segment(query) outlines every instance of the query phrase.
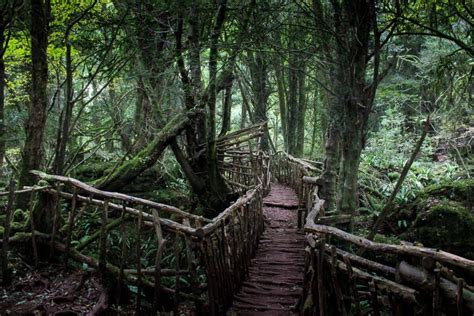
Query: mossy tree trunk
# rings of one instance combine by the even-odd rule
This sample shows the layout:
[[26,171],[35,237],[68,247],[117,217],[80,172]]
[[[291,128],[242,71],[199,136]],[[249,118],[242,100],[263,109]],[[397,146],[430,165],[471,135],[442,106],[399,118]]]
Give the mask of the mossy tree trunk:
[[[255,123],[267,121],[267,105],[268,95],[267,78],[268,66],[264,52],[260,51],[248,53],[249,68],[252,81],[252,92],[255,105],[254,107],[255,111]],[[262,136],[261,149],[265,151],[269,149],[268,133]],[[256,42],[258,46],[261,40]]]
[[305,129],[305,121],[307,101],[306,98],[306,72],[304,59],[300,57],[298,64],[298,97],[297,126],[296,144],[295,149],[295,153],[298,157],[302,157],[304,153]]
[[[376,27],[376,12],[375,2],[361,0],[346,2],[334,1],[324,9],[321,0],[313,1],[315,15],[315,23],[319,31],[317,35],[329,64],[331,65],[327,81],[331,96],[327,111],[328,125],[328,136],[326,150],[326,164],[323,178],[326,188],[323,188],[324,198],[328,200],[328,208],[340,208],[342,212],[353,214],[358,207],[357,188],[359,163],[367,132],[367,124],[377,86],[380,80],[379,71],[380,34]],[[367,80],[368,64],[371,62],[373,81]],[[328,30],[328,24],[333,35],[328,39],[325,35]],[[374,49],[369,51],[369,45]]]
[[[209,64],[208,85],[204,88],[201,67],[201,42],[204,36],[201,27],[203,16],[199,3],[194,2],[186,6],[184,2],[179,4],[176,18],[177,26],[175,30],[176,46],[176,57],[184,93],[185,105],[188,109],[199,108],[205,110],[206,115],[196,117],[186,131],[185,138],[186,155],[177,144],[173,144],[173,151],[197,197],[206,210],[206,215],[212,217],[224,209],[228,204],[230,196],[230,190],[220,172],[218,165],[218,158],[216,144],[216,97],[220,91],[230,89],[233,79],[233,69],[236,57],[232,54],[223,70],[218,74],[219,50],[219,40],[226,16],[227,5],[226,1],[217,1],[215,14],[211,21],[212,25],[208,40],[209,44]],[[187,51],[187,60],[183,56],[182,37],[187,33],[188,40]],[[227,101],[230,101],[230,95],[227,95]],[[228,128],[224,126],[224,130]]]
[[[50,14],[50,5],[49,1],[43,1],[31,0],[30,9],[31,23],[30,27],[31,41],[31,57],[32,61],[31,76],[31,100],[28,113],[28,117],[26,121],[26,137],[24,147],[22,153],[22,160],[19,181],[19,187],[35,184],[36,180],[34,176],[30,174],[30,170],[37,170],[41,169],[43,157],[43,152],[42,147],[47,115],[47,104],[48,100],[47,95],[48,71],[47,52]],[[18,200],[18,207],[26,209],[28,202],[28,198]]]
[[4,19],[5,14],[4,10],[0,10],[0,15],[1,19],[0,20],[0,176],[2,173],[3,162],[5,155],[5,119],[4,115],[5,95],[4,88],[5,90],[5,65],[3,57],[6,46],[5,39],[5,32],[7,23]]
[[100,189],[111,191],[115,191],[119,190],[131,182],[143,172],[154,165],[159,158],[166,147],[172,143],[178,134],[184,130],[197,115],[197,111],[191,111],[186,113],[182,113],[173,118],[166,126],[164,126],[151,142],[140,151],[131,159],[126,161],[119,166],[110,174],[103,177],[95,182],[95,186]]

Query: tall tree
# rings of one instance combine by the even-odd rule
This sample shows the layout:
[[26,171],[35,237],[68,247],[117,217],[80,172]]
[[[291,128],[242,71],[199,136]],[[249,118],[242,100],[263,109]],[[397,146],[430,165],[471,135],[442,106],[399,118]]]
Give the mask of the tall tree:
[[[174,153],[192,187],[204,206],[208,208],[207,215],[212,216],[225,207],[230,197],[230,191],[223,178],[218,168],[218,163],[216,145],[216,94],[228,87],[233,78],[233,70],[237,56],[241,50],[241,46],[248,25],[249,17],[255,3],[251,0],[250,5],[243,5],[243,18],[240,19],[236,34],[233,38],[234,43],[228,53],[228,57],[224,62],[219,58],[221,35],[227,16],[227,2],[222,0],[217,3],[215,12],[208,23],[212,27],[206,35],[203,25],[206,16],[200,3],[195,1],[187,7],[181,5],[177,10],[178,18],[178,25],[176,29],[176,45],[177,61],[183,88],[186,108],[191,109],[196,107],[206,110],[206,115],[197,116],[186,132],[185,142],[187,156],[182,152],[179,146],[173,146]],[[201,66],[202,59],[201,52],[205,48],[201,45],[209,43],[208,49],[209,53],[208,83],[205,87]],[[187,61],[187,68],[183,50],[182,38],[186,31],[188,32]],[[222,70],[218,72],[218,61],[222,62]],[[185,22],[189,22],[187,28]],[[184,17],[187,12],[187,19]]]
[[[48,98],[47,94],[48,74],[48,65],[47,54],[49,27],[50,13],[51,8],[49,0],[30,0],[30,13],[31,21],[30,25],[31,43],[31,58],[32,62],[31,71],[31,99],[29,107],[25,130],[26,130],[26,137],[22,155],[22,161],[19,182],[19,186],[32,185],[35,183],[35,179],[30,170],[41,168],[43,157],[43,139],[47,115],[47,106]],[[26,203],[27,199],[22,200]]]
[[65,103],[64,110],[62,111],[60,128],[58,134],[58,141],[54,168],[56,174],[62,175],[65,167],[66,151],[69,139],[72,116],[73,116],[74,100],[73,73],[72,46],[70,34],[74,26],[79,23],[94,6],[98,0],[94,0],[86,9],[70,20],[66,27],[64,38],[66,49],[65,62],[66,60]]
[[330,201],[329,206],[336,207],[336,197],[340,199],[338,205],[343,212],[351,214],[357,209],[358,202],[357,195],[358,172],[361,152],[365,144],[367,133],[367,124],[372,107],[377,87],[382,77],[379,71],[380,63],[381,34],[378,29],[376,6],[375,0],[368,1],[364,0],[347,1],[343,0],[335,0],[327,4],[317,0],[313,0],[313,10],[318,38],[324,51],[325,63],[329,65],[326,69],[329,78],[327,87],[330,92],[327,112],[328,116],[328,129],[325,168],[323,179],[325,186],[324,197]]
[[307,51],[309,47],[306,41],[309,32],[305,24],[307,17],[304,13],[301,5],[293,5],[290,9],[288,16],[288,33],[287,37],[288,45],[288,81],[287,106],[287,124],[288,153],[298,156],[303,156],[304,148],[305,120],[307,96],[306,95],[306,65]]

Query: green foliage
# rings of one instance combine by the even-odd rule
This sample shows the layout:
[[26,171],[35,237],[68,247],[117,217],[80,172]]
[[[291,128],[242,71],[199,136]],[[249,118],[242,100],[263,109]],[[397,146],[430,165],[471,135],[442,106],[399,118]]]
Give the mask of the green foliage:
[[[366,186],[373,188],[383,196],[387,198],[390,194],[399,178],[401,169],[413,150],[414,144],[418,137],[417,133],[406,130],[407,119],[405,115],[401,114],[399,109],[395,107],[388,109],[380,119],[379,129],[371,133],[369,139],[367,147],[362,156],[361,172],[361,183]],[[418,158],[413,164],[406,178],[402,187],[396,197],[396,203],[404,203],[413,200],[417,193],[427,186],[439,183],[444,180],[448,181],[459,178],[460,174],[460,169],[454,161],[448,160],[441,163],[433,162],[432,159],[434,149],[431,145],[430,137],[427,137]],[[374,211],[379,210],[375,207]],[[368,203],[373,206],[374,203]]]

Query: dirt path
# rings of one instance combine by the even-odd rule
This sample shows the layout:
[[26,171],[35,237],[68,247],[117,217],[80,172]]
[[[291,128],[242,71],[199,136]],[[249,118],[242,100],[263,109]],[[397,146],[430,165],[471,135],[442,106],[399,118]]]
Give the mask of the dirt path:
[[283,315],[296,315],[295,308],[302,289],[304,270],[304,235],[297,232],[297,211],[298,201],[295,193],[292,189],[282,185],[273,183],[270,194],[264,200],[265,205],[264,212],[266,219],[265,231],[261,239],[256,255],[251,264],[249,277],[238,294],[234,295],[233,307],[228,311],[227,315]]

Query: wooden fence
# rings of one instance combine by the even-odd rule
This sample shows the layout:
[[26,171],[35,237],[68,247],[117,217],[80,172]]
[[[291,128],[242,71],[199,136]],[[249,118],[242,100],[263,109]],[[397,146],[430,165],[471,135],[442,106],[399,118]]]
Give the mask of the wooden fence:
[[305,252],[306,256],[305,281],[300,314],[307,315],[474,315],[474,288],[472,284],[474,277],[474,261],[437,249],[415,246],[409,243],[397,245],[374,242],[335,227],[340,223],[346,223],[351,219],[346,215],[324,213],[324,200],[319,198],[319,180],[315,177],[319,171],[304,161],[281,153],[274,165],[273,171],[278,180],[292,186],[298,194],[301,202],[301,212],[306,214],[305,224],[306,240]]
[[[53,259],[55,252],[63,253],[65,266],[71,260],[85,264],[101,272],[114,275],[120,284],[129,284],[137,287],[137,311],[142,305],[142,298],[145,291],[153,293],[153,310],[162,310],[165,299],[172,299],[176,310],[181,299],[194,300],[197,312],[203,312],[203,303],[208,302],[210,315],[220,315],[231,304],[233,295],[240,287],[248,272],[249,265],[263,229],[263,196],[268,192],[270,183],[270,158],[261,153],[249,153],[245,159],[240,151],[229,154],[232,165],[223,158],[227,180],[238,191],[249,188],[238,200],[212,220],[183,211],[175,207],[119,193],[102,191],[73,178],[51,175],[40,172],[35,172],[45,185],[15,191],[15,183],[11,184],[9,192],[0,192],[6,216],[4,233],[2,241],[2,261],[3,281],[9,282],[8,256],[10,243],[18,241],[17,234],[10,238],[10,226],[15,199],[22,195],[30,195],[30,233],[35,262],[39,261],[38,244],[49,245],[49,257]],[[37,194],[48,205],[52,216],[52,230],[47,234],[36,230],[32,214]],[[82,237],[78,223],[92,214],[99,215],[98,226],[94,232]],[[143,266],[143,244],[151,239],[153,247],[153,259],[149,265]],[[112,258],[110,248],[111,234],[119,235],[119,258]],[[131,248],[125,244],[129,235],[137,236]],[[85,253],[98,253],[95,257]]]

